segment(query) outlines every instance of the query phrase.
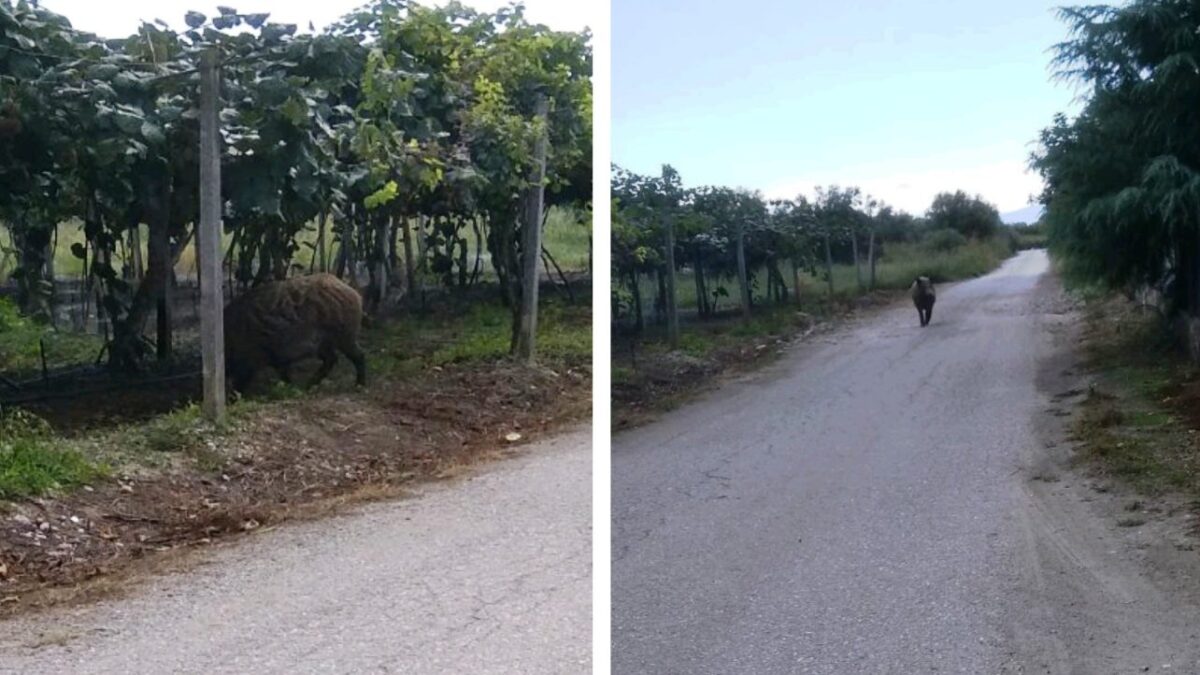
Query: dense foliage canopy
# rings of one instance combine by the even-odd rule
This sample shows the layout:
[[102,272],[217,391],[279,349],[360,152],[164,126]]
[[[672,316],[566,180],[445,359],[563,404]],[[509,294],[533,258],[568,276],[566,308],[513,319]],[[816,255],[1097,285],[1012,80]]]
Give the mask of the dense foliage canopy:
[[[481,249],[486,248],[507,302],[519,299],[522,207],[534,168],[533,143],[541,133],[549,136],[546,181],[549,203],[586,205],[590,201],[591,95],[590,34],[554,31],[527,21],[519,4],[489,15],[453,2],[436,9],[401,0],[376,0],[320,33],[306,33],[256,14],[220,6],[212,16],[189,11],[186,30],[177,33],[161,22],[144,23],[135,35],[111,40],[73,29],[66,18],[23,1],[0,0],[0,214],[18,254],[23,307],[42,311],[49,300],[48,249],[61,223],[78,219],[87,237],[75,250],[99,292],[114,327],[113,362],[135,368],[144,358],[143,324],[170,288],[175,262],[194,234],[198,200],[197,64],[202,51],[216,49],[221,56],[224,226],[230,238],[226,266],[235,284],[250,285],[285,276],[298,268],[331,265],[357,283],[360,270],[367,272],[367,302],[381,302],[388,288],[424,269],[446,286],[465,287],[480,278]],[[143,279],[118,265],[136,247],[139,223],[149,227],[149,262]],[[547,123],[534,115],[539,98],[550,102]],[[470,232],[478,243],[474,261],[467,256]],[[327,260],[336,242],[337,260]]]
[[1085,85],[1087,94],[1082,112],[1072,120],[1060,114],[1042,134],[1031,164],[1043,175],[1046,187],[1042,196],[1050,245],[1070,273],[1079,278],[1121,288],[1156,287],[1164,291],[1176,310],[1200,313],[1200,106],[1200,5],[1182,0],[1136,0],[1120,6],[1084,6],[1060,10],[1071,31],[1069,39],[1057,46],[1056,64],[1062,77]]

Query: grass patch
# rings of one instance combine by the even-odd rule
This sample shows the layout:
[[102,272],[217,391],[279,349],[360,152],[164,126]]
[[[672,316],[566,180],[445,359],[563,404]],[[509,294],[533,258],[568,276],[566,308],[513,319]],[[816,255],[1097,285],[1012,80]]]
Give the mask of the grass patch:
[[103,345],[103,339],[99,336],[56,330],[52,326],[21,316],[12,300],[8,298],[0,298],[0,371],[14,373],[39,371],[41,367],[42,347],[44,342],[47,365],[68,363],[89,363],[93,361]]
[[877,266],[877,287],[885,289],[908,288],[916,276],[929,276],[936,283],[946,282],[977,277],[991,272],[1013,253],[1009,243],[1005,238],[996,237],[984,240],[970,240],[965,244],[949,251],[940,251],[918,244],[888,244],[884,257]]
[[[474,306],[452,329],[458,334],[458,339],[434,352],[427,361],[431,365],[500,359],[508,356],[511,342],[511,311],[499,305]],[[548,302],[538,313],[537,348],[540,357],[556,361],[582,360],[590,358],[591,348],[590,322],[566,305]]]
[[52,490],[85,483],[102,474],[102,469],[88,462],[80,453],[66,449],[56,449],[44,442],[25,439],[4,444],[0,449],[0,499],[8,500],[40,495]]
[[1096,379],[1091,393],[1085,398],[1074,432],[1080,443],[1080,458],[1100,471],[1124,481],[1139,492],[1152,495],[1168,492],[1181,492],[1200,498],[1200,446],[1195,421],[1188,414],[1200,394],[1200,378],[1185,356],[1174,349],[1168,329],[1156,315],[1139,311],[1130,302],[1114,297],[1093,299],[1086,304],[1084,337],[1085,363]]
[[554,259],[566,271],[587,271],[589,262],[591,226],[585,215],[573,209],[552,207],[547,218],[543,239],[543,243]]
[[163,466],[182,456],[190,458],[200,470],[214,472],[221,470],[225,464],[225,457],[214,448],[215,442],[234,434],[239,426],[239,422],[250,418],[265,407],[280,399],[268,395],[260,399],[236,400],[227,406],[227,418],[223,424],[217,425],[205,419],[198,404],[192,403],[145,421],[127,424],[102,431],[74,441],[87,456],[100,457],[117,464],[129,462],[143,466]]
[[[208,432],[218,430],[203,419],[199,405],[191,404],[155,418],[144,424],[129,426],[129,446],[147,451],[158,453],[178,452],[194,444]],[[237,408],[236,404],[228,407],[230,411]]]
[[0,419],[0,499],[7,500],[36,496],[54,490],[82,484],[106,474],[106,466],[91,463],[80,453],[72,449],[56,446],[48,425],[36,416],[16,410]]
[[[693,357],[706,358],[719,351],[738,347],[762,338],[779,337],[788,335],[808,324],[812,318],[810,314],[797,312],[794,307],[769,305],[757,309],[748,321],[736,316],[729,316],[681,326],[678,351]],[[641,348],[652,353],[666,350],[664,329],[660,326],[652,326],[647,329],[645,344]]]

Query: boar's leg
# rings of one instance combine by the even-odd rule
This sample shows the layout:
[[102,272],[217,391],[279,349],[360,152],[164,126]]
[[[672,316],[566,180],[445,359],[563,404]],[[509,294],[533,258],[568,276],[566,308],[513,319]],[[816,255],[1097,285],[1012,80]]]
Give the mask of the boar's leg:
[[366,382],[366,369],[365,356],[357,344],[352,341],[344,341],[339,347],[340,351],[352,362],[356,370],[356,382],[358,386],[365,386]]
[[268,351],[268,360],[271,367],[276,370],[281,380],[286,384],[292,384],[290,368],[291,363],[278,355]]
[[326,377],[335,365],[337,360],[337,356],[335,346],[329,341],[323,341],[318,350],[318,355],[322,363],[310,380],[307,385],[309,388],[314,387]]
[[254,370],[241,364],[237,364],[230,367],[231,382],[233,390],[239,392],[244,392],[252,380],[254,375]]

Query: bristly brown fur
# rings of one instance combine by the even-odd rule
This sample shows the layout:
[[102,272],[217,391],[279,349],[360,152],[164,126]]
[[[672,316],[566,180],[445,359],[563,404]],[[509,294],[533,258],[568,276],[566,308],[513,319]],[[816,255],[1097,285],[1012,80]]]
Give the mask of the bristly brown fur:
[[273,282],[253,289],[233,301],[225,310],[225,335],[227,367],[234,389],[243,390],[259,369],[269,366],[277,370],[284,381],[290,381],[289,366],[306,358],[320,357],[322,365],[308,385],[313,386],[326,376],[336,361],[336,354],[340,351],[355,364],[360,385],[365,382],[365,361],[357,342],[363,319],[361,295],[334,275],[322,273]]

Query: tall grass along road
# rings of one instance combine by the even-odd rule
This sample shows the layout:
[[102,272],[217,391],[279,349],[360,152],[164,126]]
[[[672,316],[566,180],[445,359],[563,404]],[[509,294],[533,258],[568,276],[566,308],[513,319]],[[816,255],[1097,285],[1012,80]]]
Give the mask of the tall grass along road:
[[1068,306],[1041,250],[1021,252],[989,276],[941,287],[931,326],[919,328],[916,310],[908,303],[844,329],[655,422],[613,438],[613,661],[615,673],[1073,673],[1200,672],[1200,620],[1195,553],[1163,552],[1104,512],[1113,496],[1092,490],[1088,477],[1051,457],[1065,450],[1063,421],[1047,411],[1071,369]]
[[156,579],[130,597],[75,610],[63,610],[0,623],[0,673],[435,673],[579,673],[591,671],[590,430],[581,430],[530,447],[528,454],[472,475],[466,484],[426,488],[414,499],[366,507],[357,514],[275,530],[217,553],[205,565],[178,575]]

